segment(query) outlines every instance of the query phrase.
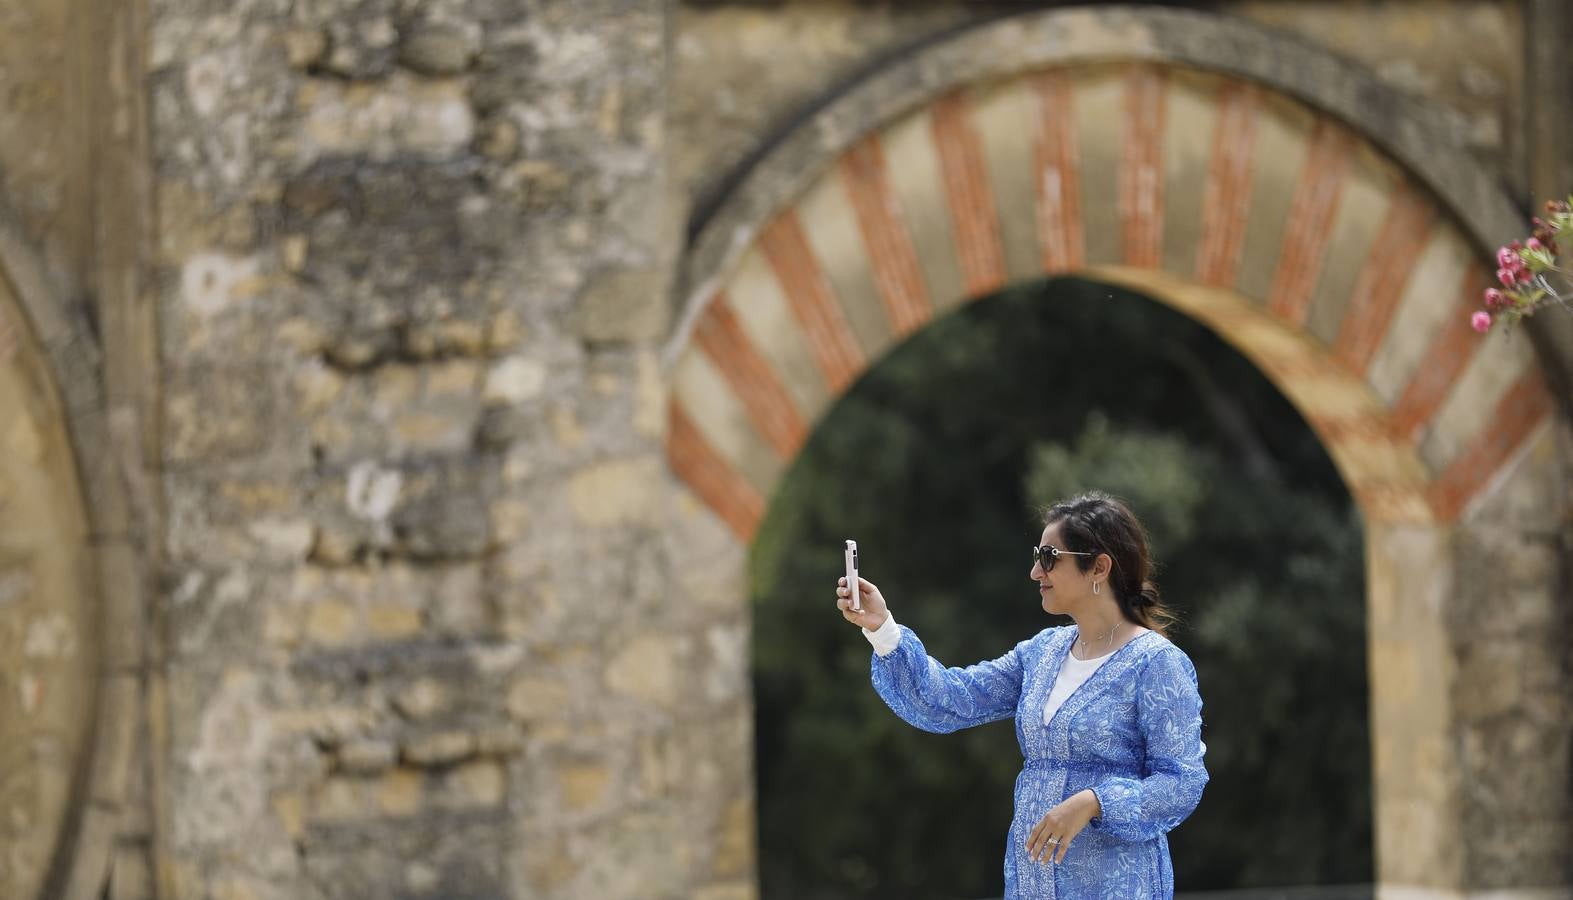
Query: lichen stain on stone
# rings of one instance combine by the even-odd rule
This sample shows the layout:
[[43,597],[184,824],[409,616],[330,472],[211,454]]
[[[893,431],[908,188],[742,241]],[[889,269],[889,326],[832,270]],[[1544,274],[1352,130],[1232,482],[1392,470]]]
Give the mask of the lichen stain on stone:
[[188,308],[202,316],[216,315],[232,307],[235,302],[252,294],[260,286],[258,280],[258,264],[256,258],[243,258],[217,253],[196,254],[185,262],[181,276],[182,296]]
[[360,518],[378,522],[386,520],[396,504],[403,482],[402,476],[397,470],[383,469],[373,462],[364,461],[353,466],[347,478],[346,501],[351,511]]
[[75,656],[78,645],[76,631],[71,621],[63,614],[56,613],[35,620],[28,625],[23,647],[23,656],[33,659],[70,659]]
[[375,159],[388,159],[400,153],[442,156],[466,149],[475,136],[476,116],[468,101],[463,79],[418,80],[396,75],[383,83],[345,85],[337,81],[319,80],[308,83],[298,94],[303,113],[300,125],[300,148],[303,159],[361,153]]
[[197,742],[188,758],[191,769],[200,772],[239,767],[255,767],[265,758],[272,731],[270,720],[262,705],[260,681],[254,673],[232,670],[223,677],[219,689],[208,701],[201,714]]

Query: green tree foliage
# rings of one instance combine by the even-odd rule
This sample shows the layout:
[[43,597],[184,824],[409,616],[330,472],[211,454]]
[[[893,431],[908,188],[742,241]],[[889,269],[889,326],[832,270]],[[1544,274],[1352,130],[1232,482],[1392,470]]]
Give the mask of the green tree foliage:
[[999,896],[1001,858],[1020,758],[1010,721],[946,736],[923,734],[894,718],[868,686],[869,645],[833,609],[843,538],[859,540],[865,575],[880,585],[898,618],[919,632],[933,655],[953,666],[991,657],[1050,624],[1029,579],[1028,549],[1042,529],[1035,508],[1094,486],[1128,498],[1151,530],[1161,589],[1183,618],[1174,638],[1197,661],[1212,781],[1197,813],[1171,837],[1181,889],[1369,881],[1371,865],[1361,526],[1335,470],[1303,420],[1251,364],[1203,327],[1145,298],[1089,282],[1062,280],[1007,291],[937,321],[880,362],[824,419],[784,480],[752,549],[760,858],[764,893],[771,898]]

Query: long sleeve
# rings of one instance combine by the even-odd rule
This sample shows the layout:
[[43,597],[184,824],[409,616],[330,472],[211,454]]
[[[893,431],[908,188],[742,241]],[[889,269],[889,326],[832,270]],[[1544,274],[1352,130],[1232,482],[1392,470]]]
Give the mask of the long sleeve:
[[1201,739],[1201,702],[1194,665],[1178,648],[1169,647],[1153,656],[1137,677],[1137,717],[1145,743],[1145,778],[1106,777],[1093,788],[1102,808],[1101,814],[1090,826],[1129,841],[1150,840],[1177,827],[1197,806],[1208,777],[1203,760],[1206,748]]
[[876,655],[882,657],[890,655],[899,645],[901,638],[899,625],[887,611],[886,619],[876,630],[860,629],[873,648]]
[[893,652],[883,656],[874,654],[871,665],[873,685],[880,696],[895,713],[906,722],[928,732],[945,733],[1010,717],[1015,713],[1022,685],[1022,654],[1025,642],[999,658],[963,668],[947,668],[929,656],[915,633],[905,626],[900,626],[900,640]]

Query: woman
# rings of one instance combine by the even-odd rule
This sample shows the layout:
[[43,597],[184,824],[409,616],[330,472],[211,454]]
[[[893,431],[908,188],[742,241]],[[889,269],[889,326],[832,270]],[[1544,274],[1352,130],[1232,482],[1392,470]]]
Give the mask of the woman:
[[1150,568],[1145,531],[1125,504],[1097,491],[1050,507],[1031,570],[1045,613],[1071,616],[1075,625],[1045,629],[999,658],[964,668],[946,668],[929,656],[913,631],[895,623],[877,586],[860,577],[862,612],[852,611],[846,578],[840,580],[837,605],[846,620],[860,626],[873,646],[872,679],[877,692],[899,717],[919,728],[940,734],[1013,716],[1025,763],[1016,783],[1015,807],[1004,865],[1006,898],[1104,899],[1172,897],[1172,868],[1165,836],[1195,809],[1207,780],[1195,670],[1189,658],[1163,635],[1170,618],[1148,576]]

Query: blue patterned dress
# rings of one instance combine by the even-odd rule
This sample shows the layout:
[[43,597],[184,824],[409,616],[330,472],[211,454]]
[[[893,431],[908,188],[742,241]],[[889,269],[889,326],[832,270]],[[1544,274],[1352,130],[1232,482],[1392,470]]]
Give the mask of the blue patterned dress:
[[[1043,721],[1044,703],[1078,631],[1074,626],[1046,629],[999,658],[963,668],[946,668],[929,656],[913,631],[900,625],[900,644],[887,656],[873,655],[872,681],[880,696],[902,720],[928,732],[945,733],[1013,716],[1025,762],[1015,787],[1015,808],[1004,862],[1005,900],[1104,900],[1111,898],[1169,898],[1174,893],[1172,867],[1165,835],[1195,810],[1207,780],[1201,736],[1201,703],[1194,667],[1184,652],[1156,632],[1144,632],[1116,651],[1060,706],[1047,727]],[[1063,864],[1029,859],[1025,841],[1045,813],[1066,798],[1089,787],[1097,794],[1103,811],[1070,842]]]

